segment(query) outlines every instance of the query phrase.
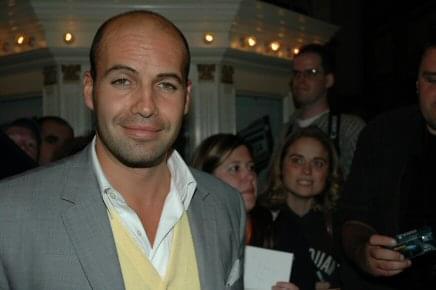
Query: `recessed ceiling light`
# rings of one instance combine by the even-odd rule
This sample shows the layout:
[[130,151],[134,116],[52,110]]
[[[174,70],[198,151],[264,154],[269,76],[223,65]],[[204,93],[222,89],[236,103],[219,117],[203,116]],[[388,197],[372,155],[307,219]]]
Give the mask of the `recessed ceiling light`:
[[215,39],[213,34],[211,33],[206,33],[204,34],[204,38],[203,38],[205,43],[208,44],[212,43],[214,40]]
[[69,32],[65,32],[67,33],[64,33],[64,38],[63,38],[65,43],[70,44],[74,41],[74,37],[73,33]]

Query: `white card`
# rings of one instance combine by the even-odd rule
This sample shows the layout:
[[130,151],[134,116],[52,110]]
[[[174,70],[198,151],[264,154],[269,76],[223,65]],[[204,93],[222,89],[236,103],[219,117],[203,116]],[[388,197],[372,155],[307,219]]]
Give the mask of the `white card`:
[[291,253],[261,248],[250,246],[246,246],[245,251],[244,276],[244,285],[245,290],[268,290],[279,281],[289,281],[293,260],[293,254]]

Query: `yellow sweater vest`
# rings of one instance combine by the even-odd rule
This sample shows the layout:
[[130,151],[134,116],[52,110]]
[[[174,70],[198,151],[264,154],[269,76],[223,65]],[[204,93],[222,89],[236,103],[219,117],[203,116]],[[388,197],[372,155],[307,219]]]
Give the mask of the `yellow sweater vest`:
[[127,229],[123,225],[119,216],[114,210],[109,215],[119,259],[125,287],[126,290],[183,290],[187,289],[194,290],[200,290],[200,285],[194,247],[186,211],[182,216],[179,222],[176,224],[172,243],[172,247],[167,270],[165,276],[162,278],[150,262],[148,258],[131,236]]

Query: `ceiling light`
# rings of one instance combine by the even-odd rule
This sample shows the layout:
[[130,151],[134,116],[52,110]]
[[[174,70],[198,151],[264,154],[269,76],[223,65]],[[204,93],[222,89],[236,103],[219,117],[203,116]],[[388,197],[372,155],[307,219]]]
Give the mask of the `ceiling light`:
[[71,32],[67,32],[65,33],[63,38],[65,43],[70,44],[74,41],[74,36]]
[[204,35],[204,39],[203,37],[205,43],[207,44],[211,44],[214,40],[214,35],[211,33],[205,33]]
[[272,42],[271,42],[269,46],[271,50],[275,52],[279,50],[280,48],[280,43],[278,41],[274,41]]
[[254,36],[250,36],[246,38],[246,43],[247,43],[249,47],[253,47],[255,46],[257,42],[255,37]]
[[20,46],[24,44],[25,42],[25,35],[23,34],[18,34],[16,38],[16,44],[20,45]]

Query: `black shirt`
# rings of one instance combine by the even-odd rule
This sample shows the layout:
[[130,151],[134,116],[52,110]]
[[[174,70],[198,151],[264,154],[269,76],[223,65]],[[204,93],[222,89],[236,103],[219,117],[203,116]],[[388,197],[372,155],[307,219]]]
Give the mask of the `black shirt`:
[[311,211],[302,217],[297,215],[286,206],[280,212],[274,224],[274,231],[275,249],[294,253],[294,262],[290,282],[295,283],[301,290],[314,289],[315,283],[321,281],[329,282],[332,288],[339,287],[339,276],[338,272],[339,264],[334,252],[333,241],[326,228],[324,214],[319,211]]

